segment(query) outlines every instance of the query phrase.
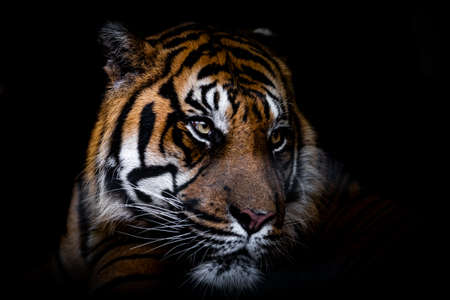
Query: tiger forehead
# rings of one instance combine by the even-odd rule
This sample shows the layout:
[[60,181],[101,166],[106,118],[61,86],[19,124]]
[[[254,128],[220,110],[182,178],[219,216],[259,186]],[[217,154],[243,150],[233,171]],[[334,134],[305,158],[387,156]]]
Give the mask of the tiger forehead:
[[209,117],[214,122],[215,126],[223,132],[227,133],[232,120],[246,122],[250,119],[254,119],[263,123],[268,123],[272,125],[280,120],[284,114],[281,106],[277,100],[268,95],[261,95],[257,96],[249,93],[243,93],[231,87],[221,85],[215,82],[200,84],[190,88],[182,104],[183,110],[188,117],[199,116]]
[[245,34],[229,33],[217,30],[194,23],[192,24],[185,24],[168,30],[158,35],[147,37],[147,41],[168,59],[180,65],[179,72],[189,69],[198,70],[199,66],[204,68],[198,74],[198,80],[210,76],[216,76],[224,80],[232,81],[234,85],[238,85],[248,87],[256,84],[262,85],[266,88],[281,89],[284,82],[282,73],[282,67],[271,51],[255,40]]
[[212,119],[216,127],[226,133],[231,119],[239,118],[245,122],[251,114],[257,119],[266,120],[271,123],[275,123],[281,116],[285,117],[287,112],[286,81],[283,77],[282,67],[267,48],[244,35],[218,31],[209,26],[205,26],[195,23],[189,23],[178,26],[146,39],[162,55],[161,60],[166,62],[166,66],[173,64],[172,68],[164,68],[163,74],[169,75],[172,79],[182,109],[187,116],[206,116]]

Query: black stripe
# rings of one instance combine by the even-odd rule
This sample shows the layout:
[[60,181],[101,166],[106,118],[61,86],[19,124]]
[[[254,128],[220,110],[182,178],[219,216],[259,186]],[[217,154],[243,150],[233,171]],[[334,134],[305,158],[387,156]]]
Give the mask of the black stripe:
[[134,191],[136,195],[139,200],[145,203],[149,203],[153,202],[151,196],[146,194],[140,190],[136,188],[134,188]]
[[122,261],[140,259],[156,259],[161,260],[163,257],[163,255],[157,254],[151,254],[145,253],[143,254],[135,254],[127,256],[123,256],[117,257],[111,260],[103,265],[98,269],[97,274],[99,274],[109,267],[113,265],[118,262]]
[[165,154],[164,143],[166,136],[167,133],[171,126],[177,122],[179,118],[178,113],[174,112],[168,115],[165,123],[165,126],[161,134],[159,144],[160,153]]
[[247,122],[248,114],[248,106],[245,106],[244,110],[243,121],[244,123]]
[[244,95],[251,96],[257,98],[264,99],[265,97],[265,95],[259,91],[251,88],[246,88],[243,92]]
[[[193,160],[189,166],[191,169],[195,167],[198,163],[202,162],[205,157],[207,157],[208,153],[205,151],[203,151],[199,158],[197,160]],[[219,136],[221,135],[216,135],[212,138],[214,139],[213,141],[214,143],[218,143],[217,138],[222,139],[224,138]],[[201,142],[198,142],[198,148],[206,146]],[[192,137],[190,133],[188,132],[187,132],[190,137],[195,141],[195,137]]]
[[185,47],[181,47],[173,51],[168,54],[165,60],[165,65],[163,71],[159,77],[159,78],[163,78],[168,75],[171,69],[173,62],[174,58],[181,52],[187,48]]
[[281,99],[276,96],[272,93],[265,87],[264,88],[264,89],[269,96],[274,99],[280,103],[282,102]]
[[211,63],[202,68],[199,72],[197,76],[197,79],[200,80],[207,77],[211,76],[216,75],[220,72],[224,71],[228,71],[226,66],[215,63]]
[[175,90],[173,81],[173,77],[170,77],[167,82],[160,87],[159,94],[163,97],[170,100],[171,106],[174,111],[167,116],[165,127],[161,135],[160,139],[159,146],[161,153],[165,153],[164,146],[163,148],[165,138],[167,133],[171,126],[179,120],[182,120],[186,117],[181,109],[178,97]]
[[200,199],[196,198],[189,198],[184,200],[183,199],[183,204],[185,208],[189,210],[193,209],[200,203]]
[[262,119],[262,116],[257,106],[256,102],[252,104],[252,111],[258,120],[259,121],[263,120]]
[[168,164],[164,166],[159,165],[155,166],[151,166],[138,168],[133,169],[127,176],[128,181],[134,185],[137,186],[138,182],[143,179],[147,178],[156,177],[166,173],[170,173],[173,177],[173,181],[175,181],[175,176],[178,171],[178,169],[175,165],[171,164]]
[[173,81],[173,77],[170,77],[167,82],[162,85],[159,90],[159,95],[160,95],[165,98],[170,100],[171,106],[174,111],[178,113],[179,113],[181,118],[183,117],[183,113],[180,106],[178,96],[175,89]]
[[208,113],[206,109],[202,104],[197,101],[193,99],[193,90],[190,90],[184,101],[188,104],[195,108],[195,109],[200,110],[203,114],[207,115]]
[[[244,77],[239,74],[238,79],[238,83],[236,84],[241,85],[253,85],[257,83],[255,82],[250,80]],[[244,93],[242,94],[245,94],[244,91],[245,90],[240,90]]]
[[181,44],[186,42],[191,41],[197,40],[200,36],[202,34],[198,33],[193,33],[189,34],[185,37],[177,37],[163,44],[163,48],[167,49],[176,47],[177,46]]
[[228,99],[232,106],[232,108],[233,112],[231,117],[235,117],[234,116],[237,112],[241,103],[242,102],[236,102],[237,94],[237,90],[233,88],[231,88],[227,90],[228,94]]
[[282,117],[287,118],[289,115],[289,110],[287,106],[286,101],[283,101],[272,93],[265,87],[264,88],[264,89],[269,96],[277,101],[278,105],[279,104],[281,105],[277,108],[281,108],[282,110],[279,116],[280,119]]
[[177,194],[184,189],[198,178],[204,170],[208,167],[209,167],[209,164],[206,164],[201,167],[196,175],[188,181],[183,184],[175,189],[175,194]]
[[233,113],[232,113],[231,117],[232,119],[237,112],[240,106],[241,102],[231,102],[232,106]]
[[230,236],[243,237],[231,231],[227,231],[215,228],[198,223],[192,220],[188,215],[181,212],[179,213],[184,216],[186,221],[187,222],[188,222],[191,227],[203,232],[207,232],[213,235],[228,236]]
[[153,107],[154,103],[151,103],[146,105],[143,109],[141,113],[141,117],[139,130],[138,147],[140,161],[143,168],[145,165],[145,151],[147,147],[151,137],[153,131],[155,120],[155,115],[153,111]]
[[276,67],[278,72],[281,74],[281,68],[277,61],[274,59],[272,54],[268,52],[264,49],[254,42],[243,38],[238,36],[222,35],[221,37],[229,40],[243,44],[243,46],[247,46],[251,50],[255,52],[260,54],[271,62]]
[[183,139],[183,133],[178,127],[174,127],[172,133],[173,141],[175,145],[176,145],[183,151],[184,155],[184,160],[187,166],[190,167],[192,160],[191,154],[192,150],[184,144]]
[[211,50],[211,45],[207,43],[201,45],[196,49],[190,52],[184,60],[180,67],[180,68],[177,73],[177,75],[181,72],[184,67],[186,67],[191,68],[206,52]]
[[191,212],[191,213],[195,214],[197,218],[199,218],[217,223],[226,223],[227,221],[223,219],[200,210],[195,207],[202,201],[200,199],[194,198],[189,198],[191,199],[186,199],[183,203],[185,211]]
[[218,92],[219,91],[215,91],[213,100],[214,104],[214,109],[217,110],[219,109],[219,104],[220,96]]
[[275,87],[274,83],[264,74],[263,73],[248,66],[244,65],[242,65],[241,67],[242,69],[242,73],[240,74],[244,74],[248,76],[253,80],[260,82],[266,85],[268,85],[272,87]]
[[203,211],[190,207],[185,206],[185,211],[187,211],[193,213],[197,218],[202,219],[216,223],[227,223],[227,221],[214,215],[212,215]]
[[197,23],[189,23],[189,24],[178,26],[180,27],[176,27],[168,31],[159,37],[159,41],[163,41],[168,39],[179,35],[186,31],[191,30],[198,30],[205,29],[205,26]]
[[247,49],[236,47],[226,46],[226,50],[230,50],[231,53],[235,58],[254,62],[255,63],[259,64],[263,67],[275,78],[275,72],[266,60],[260,56],[255,55],[253,54]]
[[213,88],[216,87],[217,83],[217,81],[215,81],[211,83],[203,86],[201,86],[201,93],[202,101],[203,105],[209,109],[209,110],[213,110],[212,109],[208,102],[206,98],[206,94]]
[[270,116],[270,108],[267,100],[263,98],[261,100],[263,104],[265,118],[268,120],[269,120]]
[[121,112],[116,122],[116,126],[111,137],[110,151],[109,156],[113,157],[118,164],[119,162],[119,155],[121,147],[122,141],[122,135],[123,127],[127,117],[136,101],[138,96],[143,89],[142,87],[135,92],[133,94],[127,102],[123,107]]

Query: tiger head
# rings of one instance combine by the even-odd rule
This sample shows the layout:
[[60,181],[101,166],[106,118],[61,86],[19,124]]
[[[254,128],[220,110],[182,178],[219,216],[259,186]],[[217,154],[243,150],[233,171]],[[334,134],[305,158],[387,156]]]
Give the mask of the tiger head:
[[141,40],[119,24],[108,24],[101,30],[101,39],[106,50],[107,62],[105,69],[110,80],[88,150],[86,177],[90,191],[97,200],[89,205],[95,207],[97,224],[114,229],[115,224],[133,224],[136,220],[145,221],[173,238],[173,244],[167,243],[168,253],[185,257],[190,262],[190,277],[201,284],[224,289],[245,289],[254,286],[262,277],[266,260],[283,255],[295,242],[298,232],[306,232],[318,215],[314,198],[320,193],[319,158],[313,130],[297,108],[289,69],[283,60],[256,40],[251,33],[230,33],[193,23],[181,25]]

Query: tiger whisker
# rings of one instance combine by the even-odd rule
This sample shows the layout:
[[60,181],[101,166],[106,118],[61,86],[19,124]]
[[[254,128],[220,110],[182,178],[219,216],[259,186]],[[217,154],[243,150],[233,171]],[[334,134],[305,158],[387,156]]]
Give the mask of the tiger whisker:
[[168,213],[174,213],[174,211],[163,207],[146,203],[135,203],[131,204],[124,204],[125,207],[139,207],[155,209],[162,211],[164,211]]
[[178,235],[163,237],[159,238],[161,237],[156,238],[154,237],[149,237],[139,236],[128,233],[123,232],[119,232],[119,233],[123,233],[129,235],[129,236],[133,236],[137,238],[140,238],[145,240],[156,241],[173,240],[179,239],[186,235],[190,234],[189,232]]
[[152,230],[157,229],[174,228],[185,228],[191,226],[187,224],[173,225],[168,225],[161,223],[154,222],[160,225],[162,226],[152,227],[146,227],[134,225],[127,225],[130,227],[137,229],[141,229],[143,232]]
[[[180,238],[170,241],[167,242],[156,247],[151,249],[153,251],[171,244],[180,242],[190,240],[195,238],[196,237],[192,237],[188,238]],[[156,242],[161,241],[159,240],[156,241],[145,243],[141,245],[135,246],[132,248],[130,249],[134,249],[147,246]]]
[[[151,215],[156,217],[160,217],[162,220],[162,217],[165,217],[167,219],[177,220],[180,218],[174,214],[162,211],[158,211],[158,209],[151,208],[153,209],[150,211],[143,211],[142,214],[137,214],[133,216],[134,219],[138,219],[139,218],[147,215]],[[144,207],[133,205],[124,205],[124,207],[129,207],[141,209]]]
[[161,232],[176,233],[180,233],[180,230],[188,226],[173,227],[169,226],[145,227],[143,227],[133,226],[129,225],[130,227],[141,230],[140,234],[146,233],[149,232]]
[[[189,256],[189,257],[193,262],[195,259],[195,257],[199,251],[200,252],[203,249],[209,246],[207,243],[206,245],[207,241],[208,240],[204,240],[199,244],[196,245],[201,245],[201,247],[200,247]],[[200,244],[204,243],[203,244],[203,245]],[[201,261],[203,261],[202,259]]]
[[134,221],[140,218],[148,216],[149,218],[152,222],[156,222],[156,220],[160,220],[163,222],[167,223],[171,223],[177,221],[178,219],[174,217],[167,217],[163,215],[153,212],[147,212],[149,211],[136,215],[135,215],[129,219],[132,221]]
[[[184,249],[180,251],[176,252],[176,253],[169,256],[168,257],[174,256],[178,254],[182,254],[178,257],[178,260],[185,254],[192,249],[194,249],[207,242],[207,241],[208,240],[204,239],[199,242],[200,243],[195,244],[191,247],[187,249]],[[200,249],[206,247],[205,246],[205,245],[201,247],[200,248]],[[194,240],[189,243],[191,243],[196,240],[194,238]],[[172,248],[168,253],[173,250]],[[197,252],[199,249],[198,249],[194,252]],[[193,255],[191,254],[189,257],[190,257]],[[199,238],[199,236],[196,237]],[[209,232],[208,230],[207,232]]]
[[[179,254],[183,254],[177,259],[180,259],[182,255],[183,255],[188,251],[193,248],[197,247],[199,245],[197,244],[196,244],[193,246],[186,249],[183,249],[174,253],[170,254],[172,255],[167,255],[175,249],[181,246],[186,245],[191,243],[196,239],[194,238],[195,239],[189,242],[184,243],[180,243],[182,244],[176,246],[172,248],[164,255],[163,260],[166,260],[171,257],[175,256]],[[197,236],[196,238],[198,238]]]

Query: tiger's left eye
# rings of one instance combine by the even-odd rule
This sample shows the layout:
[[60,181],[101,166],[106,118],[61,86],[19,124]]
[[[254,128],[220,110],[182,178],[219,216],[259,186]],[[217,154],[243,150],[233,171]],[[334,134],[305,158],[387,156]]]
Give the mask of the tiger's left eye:
[[272,133],[271,137],[271,141],[273,145],[274,145],[278,144],[281,140],[281,135],[279,131],[277,129],[276,131]]
[[270,137],[270,142],[274,151],[279,151],[283,148],[286,143],[284,131],[280,129],[275,129],[272,133]]

